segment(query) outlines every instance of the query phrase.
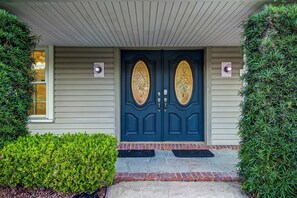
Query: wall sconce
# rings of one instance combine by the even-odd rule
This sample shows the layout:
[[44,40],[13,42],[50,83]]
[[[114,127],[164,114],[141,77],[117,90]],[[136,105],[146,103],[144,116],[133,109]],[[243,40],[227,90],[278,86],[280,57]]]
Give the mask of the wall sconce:
[[100,77],[104,77],[104,63],[97,63],[95,62],[93,66],[93,71],[95,79],[96,78]]
[[222,62],[221,65],[221,77],[232,77],[232,62]]

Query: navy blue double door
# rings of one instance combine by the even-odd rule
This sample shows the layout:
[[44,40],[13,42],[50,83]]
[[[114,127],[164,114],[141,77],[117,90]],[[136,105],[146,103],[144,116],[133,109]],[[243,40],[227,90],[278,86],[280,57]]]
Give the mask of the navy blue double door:
[[203,51],[199,50],[145,50],[141,51],[137,50],[125,50],[121,52],[121,141],[204,141],[204,121],[203,98]]

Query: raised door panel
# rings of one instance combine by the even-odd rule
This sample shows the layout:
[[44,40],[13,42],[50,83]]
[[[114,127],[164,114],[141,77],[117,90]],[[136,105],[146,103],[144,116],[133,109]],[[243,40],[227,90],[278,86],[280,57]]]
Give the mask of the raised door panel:
[[169,116],[169,127],[168,127],[169,129],[168,133],[171,135],[181,135],[182,133],[182,119],[178,114],[174,113],[170,113]]
[[194,135],[192,134],[197,134],[198,136],[199,132],[200,123],[199,122],[200,118],[199,114],[195,113],[193,115],[192,113],[189,117],[185,118],[186,120],[186,125],[187,123],[186,129],[187,127],[186,134]]
[[130,135],[138,135],[139,130],[138,129],[138,124],[139,126],[138,118],[134,116],[136,115],[134,115],[129,113],[126,113],[125,116],[125,120],[127,127],[126,132],[125,130],[125,135],[129,136]]
[[143,134],[148,135],[155,135],[157,134],[157,130],[156,121],[157,117],[156,113],[152,113],[148,115],[143,119]]

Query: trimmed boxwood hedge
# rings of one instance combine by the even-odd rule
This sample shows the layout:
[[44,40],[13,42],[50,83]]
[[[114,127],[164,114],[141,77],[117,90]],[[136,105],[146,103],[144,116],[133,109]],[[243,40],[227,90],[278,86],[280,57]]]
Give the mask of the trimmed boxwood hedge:
[[244,35],[243,49],[245,56],[245,65],[248,72],[242,76],[246,84],[241,93],[245,100],[242,103],[242,114],[239,126],[241,139],[239,155],[240,160],[239,165],[239,175],[243,178],[242,187],[249,193],[257,197],[285,197],[283,198],[297,197],[297,4],[292,5],[272,6],[266,6],[260,13],[250,16],[248,20],[244,23]]
[[118,154],[116,149],[117,141],[115,137],[102,134],[95,134],[89,135],[80,133],[78,134],[69,134],[58,136],[50,134],[32,136],[28,135],[19,138],[15,141],[5,146],[0,151],[0,186],[7,186],[11,187],[22,186],[29,188],[35,187],[52,189],[58,192],[71,193],[87,192],[92,193],[101,187],[111,185],[116,171],[115,164]]
[[18,19],[16,16],[12,15],[1,9],[0,10],[0,148],[3,146],[5,141],[13,140],[20,136],[28,133],[27,129],[28,111],[30,109],[32,101],[33,84],[31,83],[34,79],[34,74],[31,69],[31,66],[33,61],[31,57],[31,51],[34,49],[37,42],[37,37],[33,35],[29,27]]

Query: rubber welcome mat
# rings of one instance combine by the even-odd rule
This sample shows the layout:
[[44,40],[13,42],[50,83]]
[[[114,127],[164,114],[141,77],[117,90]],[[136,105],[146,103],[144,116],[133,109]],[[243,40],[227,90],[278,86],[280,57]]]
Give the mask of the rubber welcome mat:
[[155,151],[153,150],[118,150],[119,155],[118,156],[119,158],[132,157],[154,157],[155,155]]
[[200,157],[214,157],[214,155],[211,151],[207,150],[172,150],[173,153],[175,157],[185,158]]

